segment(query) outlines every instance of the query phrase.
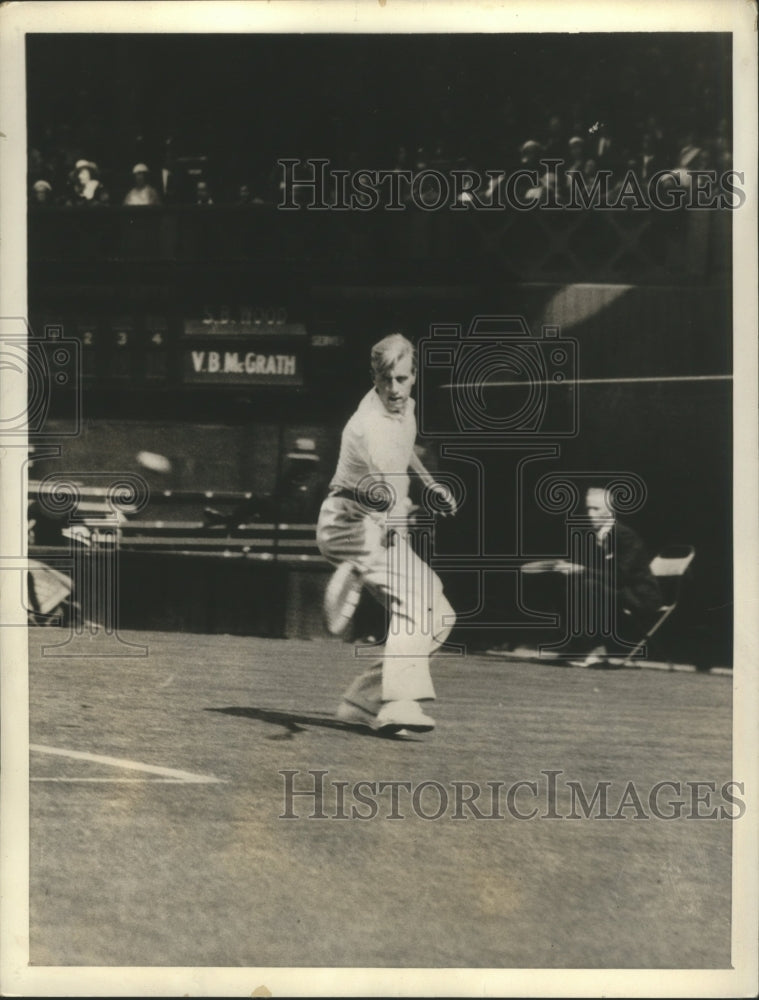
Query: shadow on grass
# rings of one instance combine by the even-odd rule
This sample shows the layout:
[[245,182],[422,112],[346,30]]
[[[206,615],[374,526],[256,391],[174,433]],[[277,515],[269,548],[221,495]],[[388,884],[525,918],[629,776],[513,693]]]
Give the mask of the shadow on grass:
[[340,721],[328,715],[316,714],[308,715],[271,709],[232,706],[221,708],[206,708],[205,711],[214,712],[261,721],[284,728],[284,732],[270,735],[265,738],[273,740],[291,739],[299,733],[307,732],[309,727],[319,727],[399,742],[421,742],[413,737],[375,732],[366,727],[354,725]]

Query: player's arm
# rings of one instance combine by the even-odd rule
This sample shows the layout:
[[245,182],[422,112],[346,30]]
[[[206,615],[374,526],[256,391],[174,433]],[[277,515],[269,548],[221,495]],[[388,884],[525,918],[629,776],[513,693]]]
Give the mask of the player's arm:
[[413,450],[409,464],[409,468],[420,477],[425,486],[439,494],[443,500],[447,509],[443,512],[443,516],[449,516],[455,514],[457,510],[455,499],[450,489],[446,486],[437,482],[428,471],[419,457],[415,450]]

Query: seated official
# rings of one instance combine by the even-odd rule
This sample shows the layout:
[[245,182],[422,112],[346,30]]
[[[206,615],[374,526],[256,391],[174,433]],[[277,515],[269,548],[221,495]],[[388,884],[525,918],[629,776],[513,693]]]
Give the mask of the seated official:
[[635,643],[646,630],[661,603],[662,597],[657,581],[650,570],[650,557],[643,542],[633,529],[617,520],[610,505],[607,491],[600,486],[587,489],[585,504],[589,530],[573,557],[579,561],[563,565],[562,572],[578,575],[579,586],[570,587],[569,611],[574,644],[579,652],[588,653],[582,665],[589,666],[601,661],[611,652],[625,652],[624,643]]
[[589,666],[608,663],[609,655],[624,656],[649,628],[663,600],[657,581],[650,569],[650,557],[643,542],[632,528],[616,519],[605,488],[593,486],[587,490],[585,498],[586,521],[572,524],[569,559],[550,559],[523,565],[528,606],[540,611],[561,614],[562,639],[558,642],[540,643],[544,651],[584,658],[570,661],[576,665]]

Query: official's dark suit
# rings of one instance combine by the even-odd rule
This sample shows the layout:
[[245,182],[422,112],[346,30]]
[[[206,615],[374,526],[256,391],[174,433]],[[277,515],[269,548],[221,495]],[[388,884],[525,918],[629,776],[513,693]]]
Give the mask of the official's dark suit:
[[584,582],[594,601],[611,599],[616,609],[616,633],[623,638],[639,638],[642,628],[661,604],[661,595],[658,584],[650,569],[649,556],[643,543],[635,531],[623,523],[615,522],[609,532],[599,541],[595,538],[589,537],[583,560],[585,565]]
[[[650,570],[648,552],[636,532],[626,525],[617,522],[600,541],[589,524],[573,537],[568,555],[571,561],[584,567],[578,572],[546,572],[527,575],[524,579],[522,595],[527,609],[560,616],[560,628],[568,639],[561,646],[564,651],[583,653],[602,645],[615,653],[615,637],[624,643],[637,642],[651,624],[662,601],[657,581]],[[552,628],[537,635],[538,642],[547,642],[550,648],[562,633]],[[529,636],[534,642],[535,630]]]

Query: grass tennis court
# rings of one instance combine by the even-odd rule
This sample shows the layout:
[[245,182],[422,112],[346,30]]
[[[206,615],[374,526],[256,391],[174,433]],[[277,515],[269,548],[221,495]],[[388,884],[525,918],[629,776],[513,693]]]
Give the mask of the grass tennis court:
[[[31,961],[33,965],[326,966],[549,968],[723,968],[730,965],[731,821],[686,818],[725,805],[718,791],[731,775],[731,677],[646,670],[580,670],[479,655],[434,660],[436,731],[410,739],[386,739],[352,730],[331,718],[339,695],[355,671],[350,648],[337,641],[300,641],[166,633],[127,633],[125,639],[149,645],[148,656],[113,659],[41,657],[40,644],[57,640],[49,629],[30,630],[31,764]],[[628,782],[633,782],[647,817],[635,819],[635,803],[619,819],[565,818],[571,811],[570,782],[577,782],[587,796],[607,781],[609,812],[616,813]],[[669,821],[650,814],[649,791],[666,780],[682,783],[683,816]],[[319,820],[313,795],[292,798],[289,810],[301,818],[284,820],[286,780],[298,791],[314,786],[309,770],[327,771]],[[480,787],[479,812],[493,813],[488,783],[501,782],[500,818],[479,819],[456,798]],[[695,805],[686,782],[713,781],[717,791]],[[370,794],[359,782],[399,782],[394,820],[390,787]],[[659,801],[665,813],[675,794],[664,788]],[[429,819],[443,802],[440,787],[450,799],[439,819]],[[536,808],[533,820],[516,818]]]

